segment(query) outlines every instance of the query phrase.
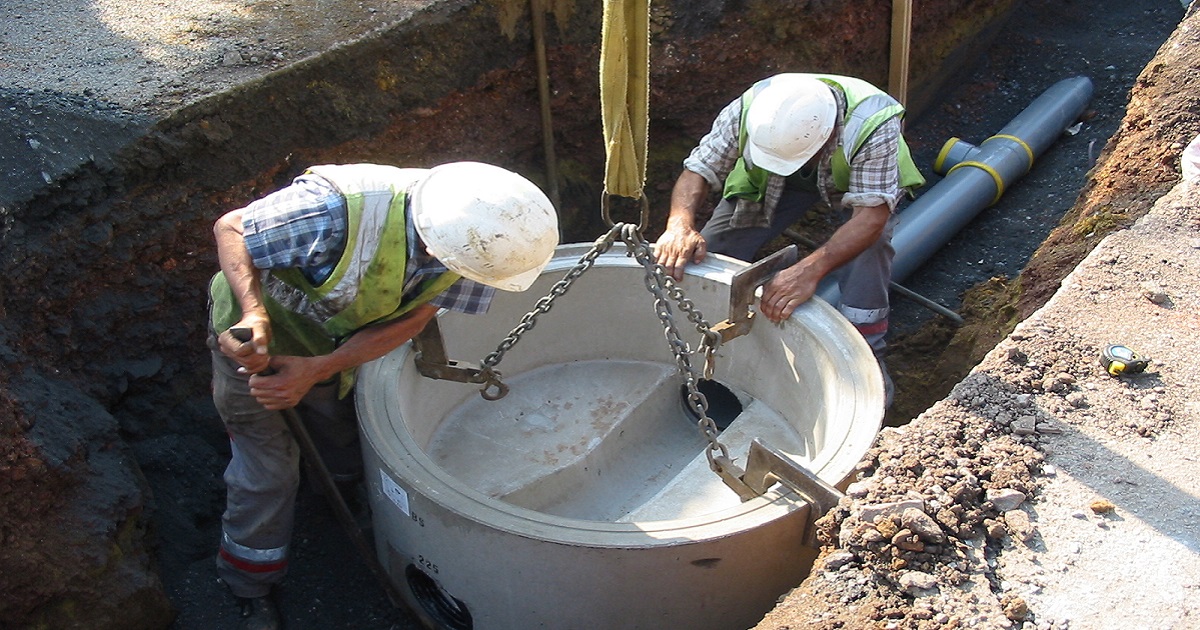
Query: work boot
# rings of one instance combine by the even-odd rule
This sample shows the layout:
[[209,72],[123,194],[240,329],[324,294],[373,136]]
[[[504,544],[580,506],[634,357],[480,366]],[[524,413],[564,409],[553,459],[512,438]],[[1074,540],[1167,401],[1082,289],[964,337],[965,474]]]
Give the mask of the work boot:
[[239,630],[280,630],[282,626],[279,611],[272,597],[268,595],[263,597],[251,598],[239,598],[241,609]]

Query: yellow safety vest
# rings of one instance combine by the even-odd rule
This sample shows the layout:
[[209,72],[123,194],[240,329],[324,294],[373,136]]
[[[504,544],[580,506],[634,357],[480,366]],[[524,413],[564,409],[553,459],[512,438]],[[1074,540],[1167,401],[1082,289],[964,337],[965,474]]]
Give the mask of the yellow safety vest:
[[[379,165],[358,164],[316,166],[307,171],[328,180],[345,198],[348,216],[347,243],[329,278],[314,286],[298,269],[278,269],[264,273],[262,280],[265,306],[272,323],[272,340],[269,350],[273,355],[316,356],[332,352],[341,341],[363,327],[396,319],[435,297],[460,278],[457,274],[447,272],[424,280],[412,298],[404,299],[405,267],[407,263],[406,186],[426,171]],[[223,273],[218,272],[210,282],[211,320],[214,332],[221,333],[241,319],[241,310]],[[343,376],[343,395],[353,381],[351,374]]]

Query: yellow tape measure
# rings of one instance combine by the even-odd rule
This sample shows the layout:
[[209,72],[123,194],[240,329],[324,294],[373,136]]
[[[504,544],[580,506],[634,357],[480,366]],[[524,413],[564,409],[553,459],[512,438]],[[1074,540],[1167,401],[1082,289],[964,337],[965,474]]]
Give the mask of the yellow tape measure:
[[1106,347],[1102,352],[1100,358],[1101,364],[1110,375],[1116,376],[1139,373],[1145,370],[1149,364],[1149,360],[1139,357],[1136,352],[1124,345],[1113,344]]

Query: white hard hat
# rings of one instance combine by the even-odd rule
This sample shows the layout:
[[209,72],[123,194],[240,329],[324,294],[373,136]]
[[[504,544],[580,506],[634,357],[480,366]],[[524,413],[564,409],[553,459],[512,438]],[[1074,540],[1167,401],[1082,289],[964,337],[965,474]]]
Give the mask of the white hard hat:
[[746,156],[753,165],[784,176],[793,174],[821,149],[833,130],[837,113],[837,105],[829,86],[814,77],[798,74],[781,74],[770,78],[753,99],[746,115],[747,142],[745,148]]
[[411,212],[415,226],[429,253],[439,260],[450,270],[466,278],[506,291],[523,291],[530,286],[551,258],[558,243],[558,221],[555,209],[542,190],[521,175],[496,166],[474,162],[455,162],[434,167],[414,188],[411,195]]

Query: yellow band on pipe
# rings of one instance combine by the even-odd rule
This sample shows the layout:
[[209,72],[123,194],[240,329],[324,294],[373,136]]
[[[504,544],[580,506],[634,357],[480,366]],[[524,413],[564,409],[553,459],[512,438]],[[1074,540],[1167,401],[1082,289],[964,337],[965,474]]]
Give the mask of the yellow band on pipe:
[[996,193],[990,205],[997,203],[1004,192],[1004,183],[1003,179],[997,171],[990,166],[984,163],[976,161],[965,161],[957,164],[947,172],[947,177],[956,170],[962,167],[969,166],[981,169],[991,176],[994,182],[996,189]]
[[950,137],[944,144],[936,158],[933,165],[935,172],[940,173],[951,150],[957,143],[962,141],[956,137]]
[[997,134],[984,141],[981,145],[993,139],[1002,139],[1011,141],[1015,143],[1019,146],[1024,149],[1027,157],[1027,167],[1025,173],[1028,173],[1032,168],[1035,158],[1034,153],[1030,147],[1020,138],[1009,134]]

